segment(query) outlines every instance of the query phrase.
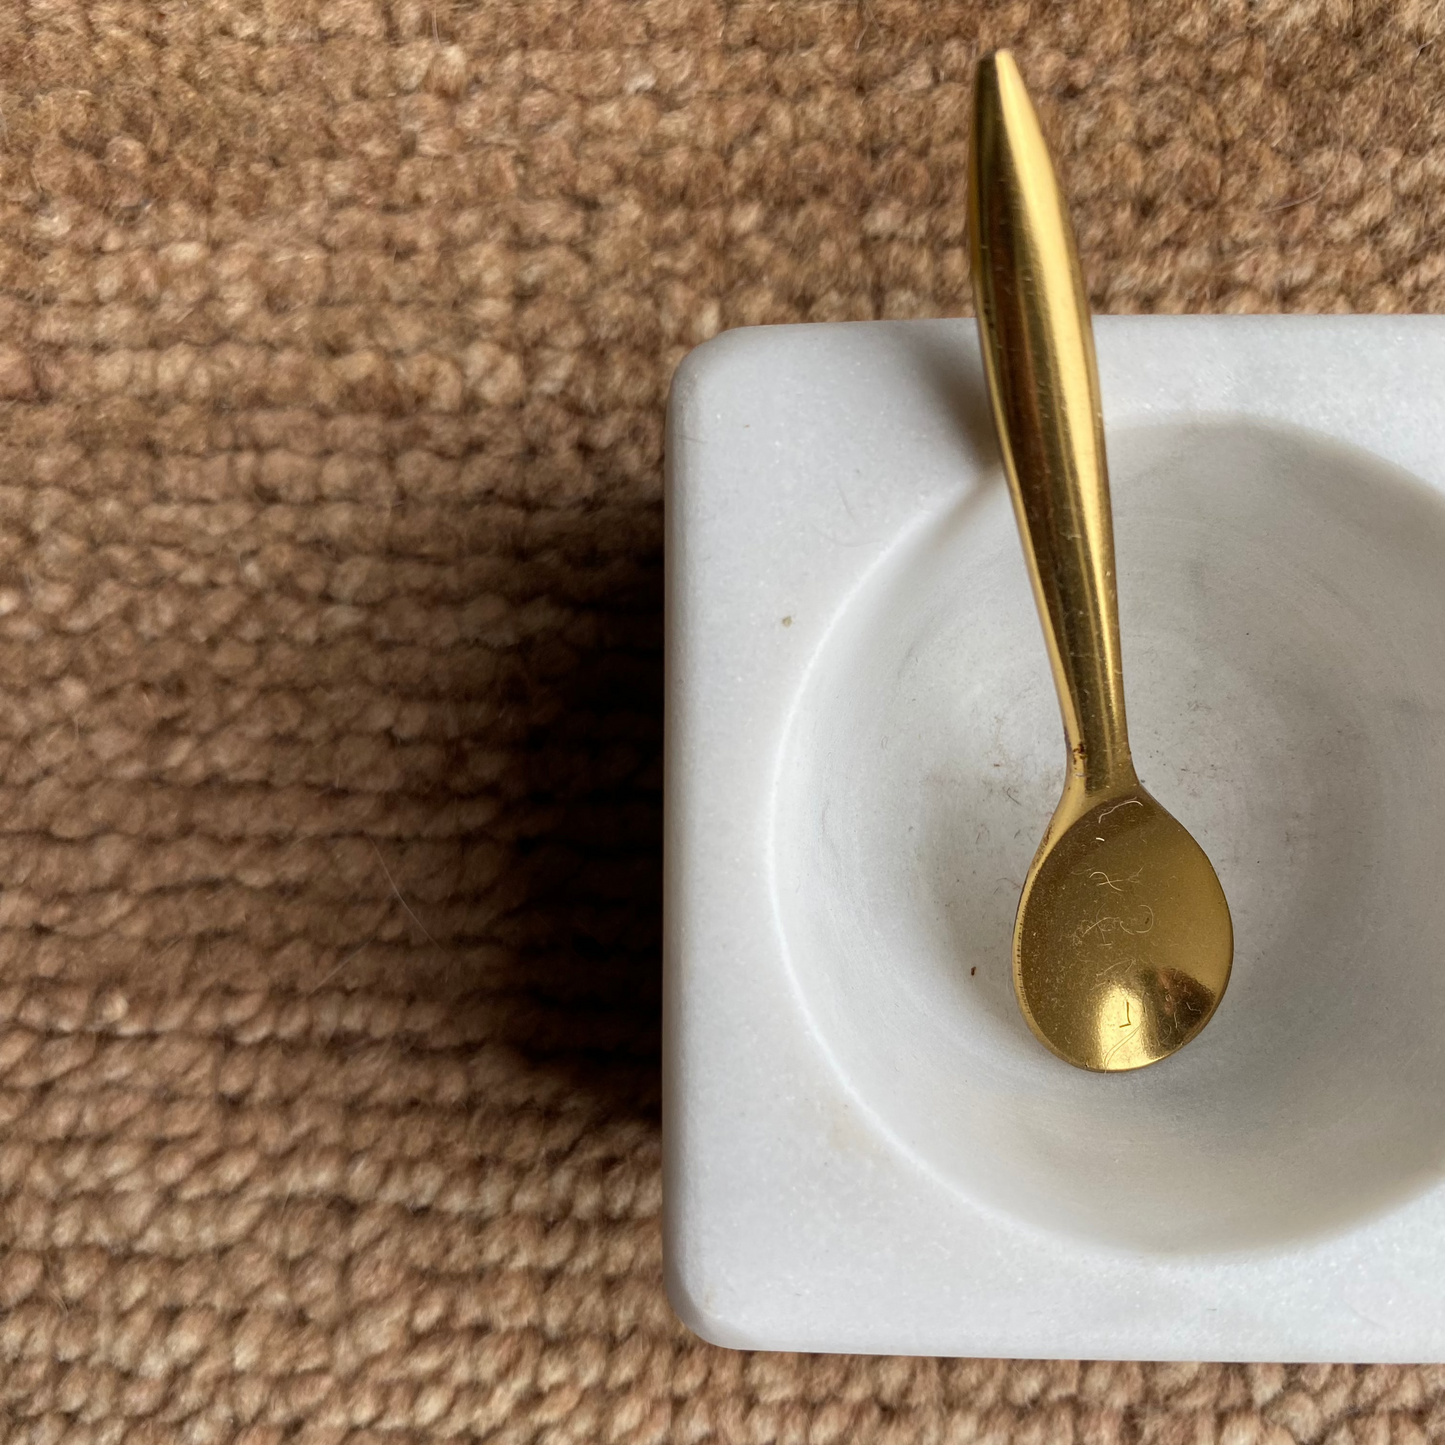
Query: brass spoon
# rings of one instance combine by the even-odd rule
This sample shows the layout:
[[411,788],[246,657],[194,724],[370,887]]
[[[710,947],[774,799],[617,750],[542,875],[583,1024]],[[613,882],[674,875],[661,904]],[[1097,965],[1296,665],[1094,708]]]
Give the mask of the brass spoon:
[[1163,1059],[1192,1039],[1210,1019],[1228,983],[1234,946],[1229,909],[1214,870],[1194,838],[1139,784],[1128,742],[1120,654],[1110,501],[1092,329],[1073,234],[1034,109],[1011,54],[1003,50],[978,62],[969,179],[969,221],[973,282],[985,367],[998,437],[1061,707],[1069,761],[1063,793],[1024,883],[1015,923],[1012,968],[1024,1018],[1041,1041],[1067,1062],[1094,1071],[1130,1070]]

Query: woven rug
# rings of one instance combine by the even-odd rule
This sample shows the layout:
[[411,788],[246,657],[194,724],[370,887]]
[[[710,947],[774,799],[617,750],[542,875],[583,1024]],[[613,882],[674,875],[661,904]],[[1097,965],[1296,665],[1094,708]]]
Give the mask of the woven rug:
[[1014,44],[1064,163],[1096,305],[1103,310],[1445,310],[1445,17],[1426,0],[1032,0],[7,0],[0,10],[0,1433],[4,1441],[498,1441],[508,1445],[894,1442],[1399,1445],[1445,1434],[1445,1371],[1426,1369],[1093,1365],[748,1356],[704,1346],[673,1320],[659,1286],[660,422],[670,371],[692,344],[740,323],[957,314],[967,298],[962,192],[971,65],[981,45]]

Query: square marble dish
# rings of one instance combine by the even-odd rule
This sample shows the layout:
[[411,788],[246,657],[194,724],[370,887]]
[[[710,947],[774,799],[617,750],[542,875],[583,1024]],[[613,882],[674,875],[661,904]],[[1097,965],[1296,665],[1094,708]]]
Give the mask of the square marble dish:
[[1445,1361],[1445,482],[1445,319],[1100,318],[1097,338],[1113,483],[1126,689],[1139,775],[1214,859],[1236,921],[1235,977],[1211,1027],[1174,1059],[1130,1075],[1090,1076],[1058,1062],[1032,1039],[1012,999],[1008,942],[1019,886],[1057,795],[1064,765],[1058,712],[989,423],[972,321],[739,329],[701,347],[678,370],[668,415],[665,1072],[665,1257],[671,1301],[690,1327],[719,1344],[768,1349],[1009,1356],[1385,1361]]

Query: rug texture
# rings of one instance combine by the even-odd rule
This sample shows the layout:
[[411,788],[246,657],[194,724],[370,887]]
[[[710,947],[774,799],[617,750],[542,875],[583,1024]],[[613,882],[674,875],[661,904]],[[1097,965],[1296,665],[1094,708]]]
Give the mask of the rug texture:
[[719,328],[763,322],[956,314],[968,308],[962,197],[971,66],[981,46],[1014,44],[1064,164],[1096,306],[1105,310],[1407,310],[1445,307],[1445,16],[1434,0],[1006,0],[7,0],[0,8],[0,1439],[7,1441],[436,1441],[917,1445],[1241,1445],[1287,1441],[1400,1445],[1445,1435],[1445,1370],[1094,1365],[749,1356],[704,1346],[672,1319],[659,1282],[660,422],[672,367]]

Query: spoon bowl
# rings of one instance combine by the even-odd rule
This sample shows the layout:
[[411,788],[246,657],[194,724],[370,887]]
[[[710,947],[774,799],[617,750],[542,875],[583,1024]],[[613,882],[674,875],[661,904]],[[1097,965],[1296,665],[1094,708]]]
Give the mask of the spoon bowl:
[[1101,1072],[1137,1068],[1167,1057],[1193,1038],[1209,1021],[1229,980],[1233,950],[1232,924],[1224,894],[1208,858],[1186,829],[1137,783],[1132,789],[1060,808],[1032,866],[1021,897],[1015,929],[1015,984],[1023,1014],[1037,1037],[1064,1059]]

